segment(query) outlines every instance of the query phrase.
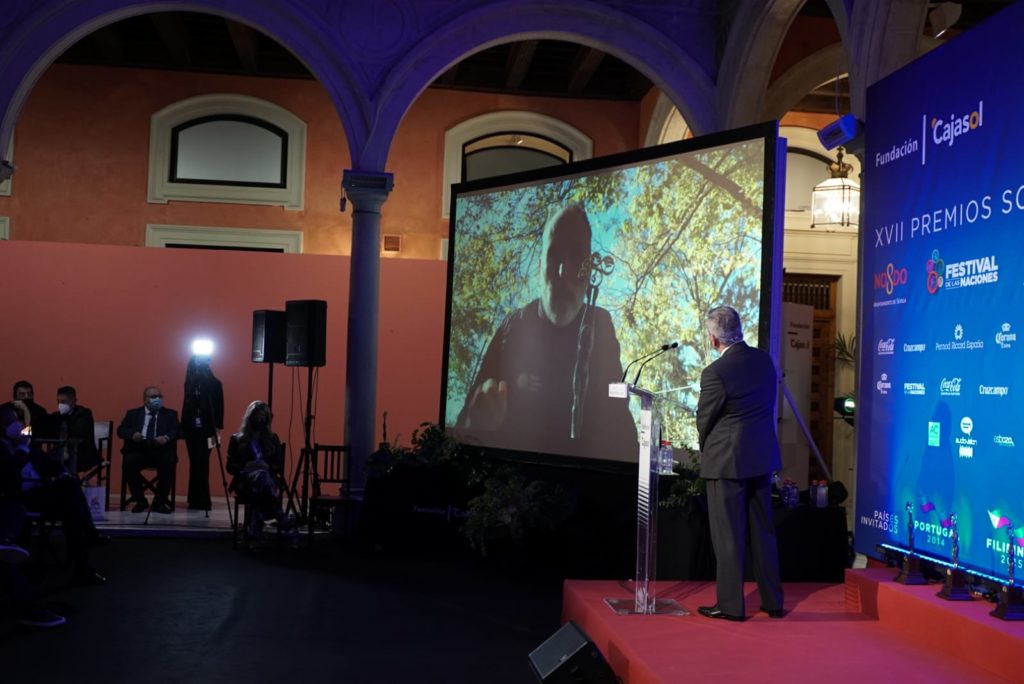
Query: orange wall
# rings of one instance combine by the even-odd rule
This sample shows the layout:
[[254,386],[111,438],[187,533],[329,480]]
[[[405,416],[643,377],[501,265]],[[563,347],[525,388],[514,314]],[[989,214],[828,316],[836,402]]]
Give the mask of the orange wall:
[[[350,254],[350,216],[338,213],[341,175],[350,158],[341,123],[324,89],[315,81],[255,78],[58,64],[48,69],[32,92],[16,126],[14,158],[17,168],[11,197],[0,197],[0,216],[11,217],[11,239],[143,246],[146,223],[304,230],[305,253]],[[150,119],[154,112],[174,102],[197,95],[229,92],[262,98],[286,108],[307,123],[305,210],[287,211],[280,207],[186,202],[153,205],[146,202]],[[448,236],[447,220],[441,218],[444,130],[473,116],[501,109],[529,110],[560,118],[593,137],[595,156],[637,148],[640,104],[600,101],[586,103],[560,98],[532,98],[432,89],[425,91],[407,113],[393,143],[387,170],[395,174],[395,189],[383,207],[382,232],[404,234],[403,257],[436,259],[441,238]]]
[[[213,366],[225,389],[225,436],[236,429],[247,402],[266,396],[268,366],[250,362],[252,310],[283,309],[287,299],[323,299],[328,301],[328,364],[319,370],[319,392],[315,398],[316,440],[327,443],[342,441],[349,264],[348,257],[152,249],[129,247],[14,241],[0,243],[0,286],[7,295],[0,306],[7,333],[0,338],[0,390],[4,397],[16,380],[27,379],[34,384],[37,401],[54,411],[56,387],[67,383],[77,387],[80,403],[93,409],[96,419],[120,421],[126,409],[140,405],[143,386],[155,383],[163,388],[167,405],[180,411],[185,367],[189,357],[189,342],[197,335],[210,335],[217,344]],[[438,420],[444,309],[445,263],[391,259],[382,263],[378,412],[389,411],[389,437],[401,432],[404,444],[420,422]],[[275,367],[274,405],[276,430],[296,451],[302,442],[306,368]],[[178,493],[183,495],[187,479],[187,456],[183,445],[179,446]],[[120,483],[120,443],[115,441],[114,492]],[[215,457],[210,467],[214,495],[222,491]],[[301,381],[302,402],[292,386]]]

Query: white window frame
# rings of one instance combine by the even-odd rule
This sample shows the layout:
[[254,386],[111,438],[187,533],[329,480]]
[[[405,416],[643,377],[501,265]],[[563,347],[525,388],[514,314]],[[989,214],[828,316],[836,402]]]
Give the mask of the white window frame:
[[[817,130],[799,126],[779,126],[779,136],[786,139],[788,149],[800,149],[812,152],[824,158],[833,160],[837,157],[835,150],[828,150],[821,143],[817,136]],[[811,230],[811,212],[785,211],[785,229],[804,229]],[[851,164],[850,179],[860,183],[861,167],[861,162],[855,155],[848,153],[844,155],[844,161]],[[826,232],[819,228],[817,232]]]
[[[10,196],[12,192],[12,178],[8,178],[8,179],[0,183],[0,196]],[[6,153],[2,158],[13,163],[14,134],[13,130],[7,148]]]
[[4,216],[0,216],[0,240],[10,240],[10,221],[9,217]]
[[[148,202],[163,204],[173,200],[180,201],[275,205],[290,210],[302,210],[304,206],[304,193],[306,138],[306,124],[292,113],[273,103],[250,96],[221,93],[188,98],[170,105],[153,114],[151,118],[149,162]],[[285,131],[288,137],[287,172],[287,184],[285,188],[273,188],[177,182],[168,181],[172,131],[176,126],[198,118],[218,115],[241,115],[267,121]]]
[[448,219],[451,197],[451,184],[462,182],[462,158],[464,145],[473,140],[494,134],[511,132],[531,134],[553,140],[570,149],[573,162],[591,158],[593,154],[593,140],[578,129],[556,118],[532,112],[515,110],[506,110],[484,114],[467,120],[445,131],[441,217]]
[[283,229],[267,229],[156,224],[147,224],[145,243],[147,247],[163,248],[170,244],[185,244],[206,247],[230,247],[281,250],[286,253],[302,254],[303,235],[302,231]]

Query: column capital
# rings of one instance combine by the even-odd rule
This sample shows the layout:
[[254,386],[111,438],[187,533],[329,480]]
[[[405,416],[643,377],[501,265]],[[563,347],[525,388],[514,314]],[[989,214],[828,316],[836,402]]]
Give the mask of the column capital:
[[343,173],[342,185],[347,197],[353,201],[354,210],[361,211],[379,211],[380,206],[387,198],[393,187],[393,174],[381,172],[361,171],[346,169]]

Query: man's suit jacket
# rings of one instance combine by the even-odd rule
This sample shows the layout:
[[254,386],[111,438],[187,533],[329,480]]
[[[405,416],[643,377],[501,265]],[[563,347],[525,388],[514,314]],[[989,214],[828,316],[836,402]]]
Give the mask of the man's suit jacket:
[[781,469],[781,458],[776,434],[775,411],[778,389],[776,368],[770,356],[762,350],[738,342],[727,348],[723,354],[703,371],[696,418],[701,456],[700,475],[706,479],[742,479],[767,474]]
[[175,441],[179,435],[179,422],[177,412],[171,409],[161,407],[156,414],[155,437],[164,436],[169,438],[168,444],[163,447],[145,441],[137,443],[131,440],[133,434],[137,432],[144,434],[143,426],[147,408],[143,406],[127,411],[117,430],[117,434],[123,441],[122,454],[146,451],[154,452],[163,449],[173,452],[176,447]]

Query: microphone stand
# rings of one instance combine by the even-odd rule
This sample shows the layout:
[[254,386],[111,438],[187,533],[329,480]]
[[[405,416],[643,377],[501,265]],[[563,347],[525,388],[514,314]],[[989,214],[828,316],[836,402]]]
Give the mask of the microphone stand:
[[640,366],[632,384],[637,387],[643,369],[647,364],[666,352],[670,350],[678,347],[678,342],[668,345],[664,345],[662,349],[649,356]]

